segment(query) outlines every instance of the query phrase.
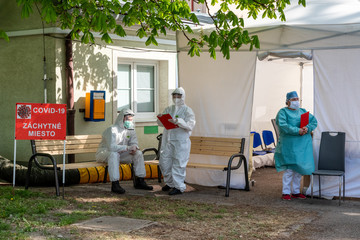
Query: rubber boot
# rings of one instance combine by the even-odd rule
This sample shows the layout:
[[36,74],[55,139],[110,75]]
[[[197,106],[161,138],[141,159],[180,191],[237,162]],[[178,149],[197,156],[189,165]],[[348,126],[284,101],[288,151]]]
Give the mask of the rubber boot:
[[148,186],[144,180],[144,178],[136,177],[135,179],[134,188],[139,189],[149,190],[153,190],[153,187],[152,186]]
[[119,181],[113,181],[112,184],[111,191],[118,194],[124,194],[125,192],[125,190],[120,186]]

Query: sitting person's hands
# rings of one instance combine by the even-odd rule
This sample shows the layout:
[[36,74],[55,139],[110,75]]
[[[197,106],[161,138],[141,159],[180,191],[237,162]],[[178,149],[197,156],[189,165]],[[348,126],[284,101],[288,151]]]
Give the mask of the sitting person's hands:
[[133,146],[128,146],[128,148],[127,148],[130,154],[135,154],[135,153],[138,149],[136,145],[131,145]]

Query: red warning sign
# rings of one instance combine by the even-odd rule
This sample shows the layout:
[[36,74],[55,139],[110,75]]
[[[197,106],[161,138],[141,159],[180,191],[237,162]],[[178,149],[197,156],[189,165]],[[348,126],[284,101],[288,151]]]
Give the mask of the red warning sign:
[[66,104],[52,104],[30,103],[16,103],[16,119],[15,140],[34,140],[38,139],[42,140],[46,139],[65,140],[66,136]]

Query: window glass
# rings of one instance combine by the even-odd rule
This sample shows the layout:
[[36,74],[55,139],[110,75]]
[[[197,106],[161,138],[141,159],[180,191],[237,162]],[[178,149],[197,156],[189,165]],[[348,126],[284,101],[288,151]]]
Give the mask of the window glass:
[[118,64],[117,84],[118,90],[118,99],[117,110],[119,111],[122,109],[127,108],[131,108],[131,65],[129,64]]
[[154,88],[154,66],[151,66],[137,65],[137,88],[140,89],[145,89]]
[[153,112],[155,111],[154,96],[154,90],[144,90],[138,89],[137,94],[138,98],[137,109],[138,112]]

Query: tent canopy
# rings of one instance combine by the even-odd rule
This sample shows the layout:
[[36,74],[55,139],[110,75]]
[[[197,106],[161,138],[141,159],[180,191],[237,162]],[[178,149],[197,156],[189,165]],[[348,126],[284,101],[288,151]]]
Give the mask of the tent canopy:
[[[292,49],[301,50],[330,49],[331,48],[356,48],[360,47],[360,2],[356,0],[307,0],[307,7],[299,6],[296,1],[292,0],[290,6],[285,10],[286,22],[283,22],[278,19],[245,19],[245,29],[248,30],[250,35],[258,35],[260,42],[261,51]],[[178,34],[178,51],[188,51],[189,47],[187,41],[183,35]],[[243,46],[239,51],[248,51],[248,46]],[[210,32],[214,28],[201,30],[205,32]]]

